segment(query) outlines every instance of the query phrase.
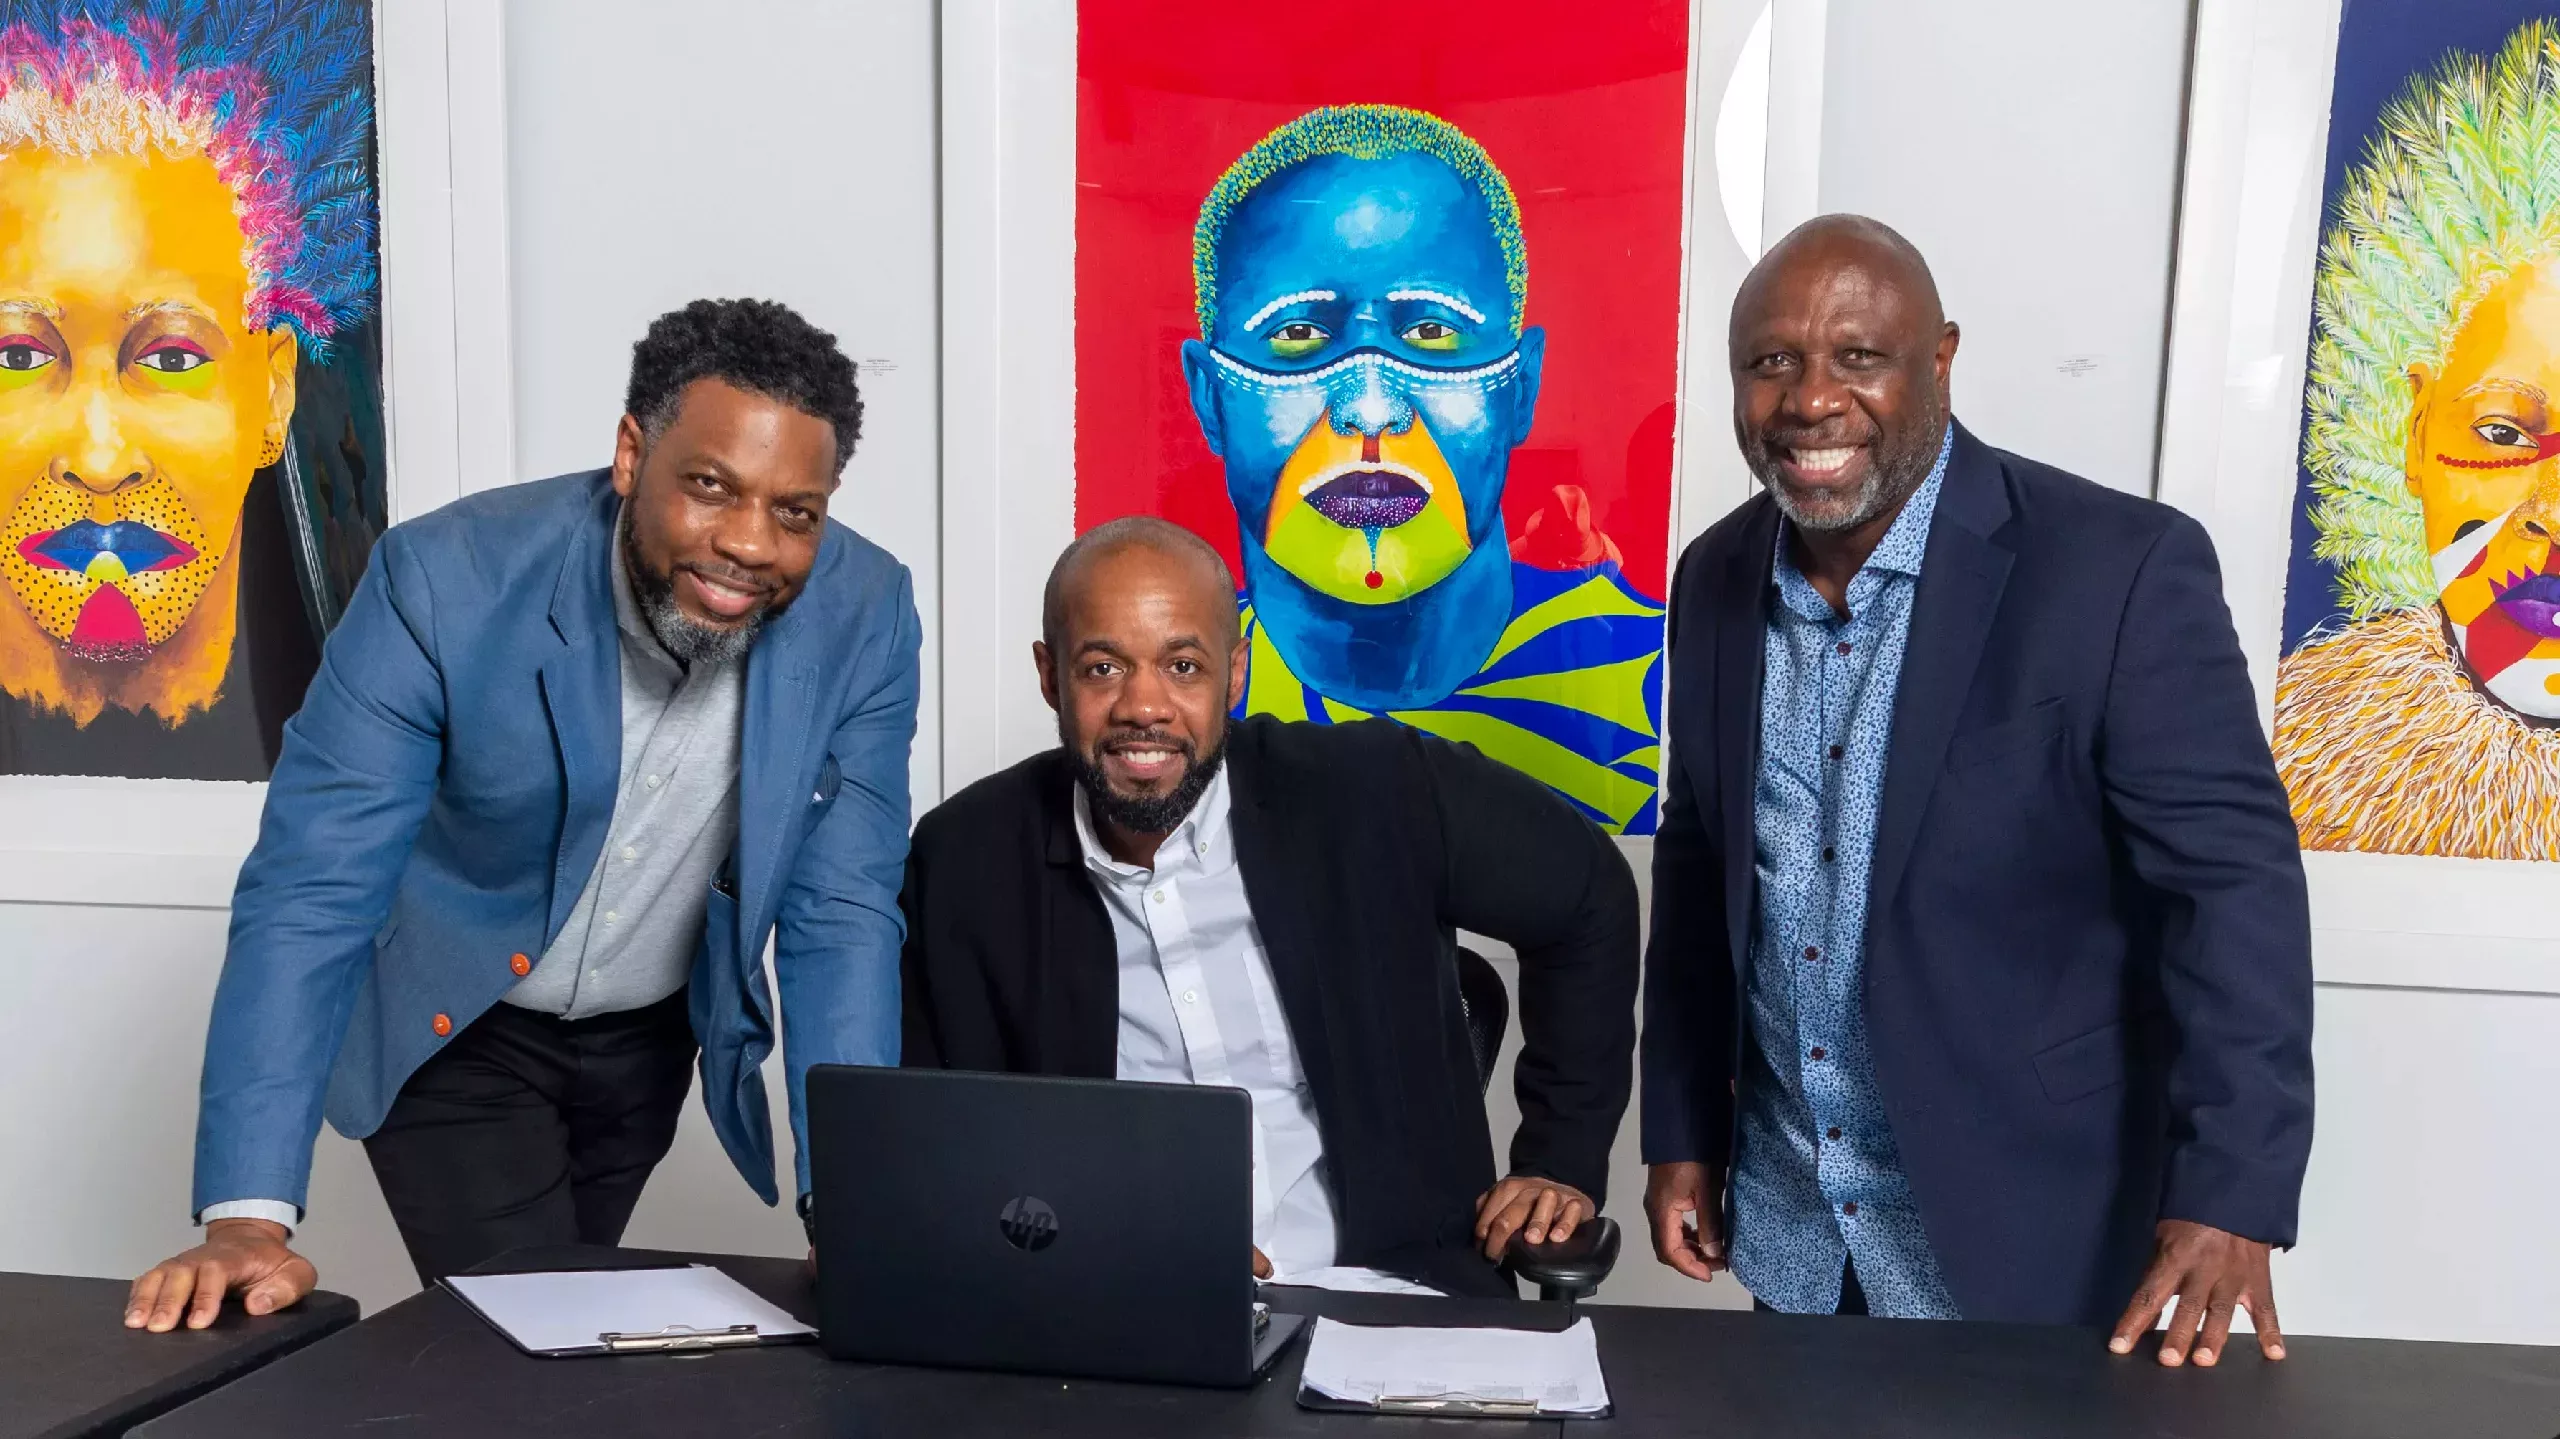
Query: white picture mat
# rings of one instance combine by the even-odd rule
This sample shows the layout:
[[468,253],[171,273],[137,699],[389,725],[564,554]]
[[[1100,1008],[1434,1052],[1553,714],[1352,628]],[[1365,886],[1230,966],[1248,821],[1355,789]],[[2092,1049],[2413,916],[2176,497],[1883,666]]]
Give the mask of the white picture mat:
[[[376,97],[388,495],[395,523],[456,498],[465,472],[514,476],[507,290],[505,103],[502,0],[402,0],[375,6]],[[0,902],[227,907],[236,871],[253,843],[266,786],[258,783],[10,775],[0,785]]]
[[[2199,0],[2162,440],[2159,497],[2198,518],[2212,534],[2224,571],[2225,591],[2258,694],[2261,723],[2270,726],[2297,486],[2305,375],[2341,0]],[[2548,922],[2560,865],[2433,857],[2311,852],[2305,856],[2312,900],[2316,973],[2323,983],[2560,993],[2560,940]]]

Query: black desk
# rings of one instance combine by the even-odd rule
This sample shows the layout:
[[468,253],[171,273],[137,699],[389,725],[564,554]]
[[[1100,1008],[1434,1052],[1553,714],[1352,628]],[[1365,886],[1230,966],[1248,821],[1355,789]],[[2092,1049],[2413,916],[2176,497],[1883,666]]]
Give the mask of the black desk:
[[[442,1291],[430,1291],[138,1430],[137,1439],[265,1439],[273,1434],[648,1439],[722,1433],[1012,1439],[1033,1433],[1130,1439],[1326,1435],[1642,1436],[1709,1435],[1730,1439],[1877,1434],[1906,1439],[2032,1439],[2039,1435],[2206,1439],[2545,1439],[2560,1433],[2560,1350],[2301,1338],[2283,1366],[2264,1365],[2244,1341],[2216,1371],[2163,1371],[2147,1356],[2117,1359],[2086,1331],[1592,1307],[1617,1419],[1577,1423],[1395,1419],[1309,1413],[1294,1406],[1297,1353],[1252,1390],[1202,1390],[829,1362],[811,1346],[699,1355],[541,1360],[524,1357]],[[1275,1302],[1368,1322],[1521,1323],[1553,1313],[1547,1306],[1274,1290]],[[706,1258],[805,1319],[809,1287],[799,1262],[567,1249],[516,1255],[508,1268],[557,1268]]]
[[287,1312],[254,1318],[227,1304],[220,1321],[206,1330],[155,1335],[123,1328],[122,1315],[131,1284],[123,1280],[0,1273],[0,1439],[69,1439],[73,1436],[114,1435],[356,1322],[359,1307],[347,1297],[317,1292]]

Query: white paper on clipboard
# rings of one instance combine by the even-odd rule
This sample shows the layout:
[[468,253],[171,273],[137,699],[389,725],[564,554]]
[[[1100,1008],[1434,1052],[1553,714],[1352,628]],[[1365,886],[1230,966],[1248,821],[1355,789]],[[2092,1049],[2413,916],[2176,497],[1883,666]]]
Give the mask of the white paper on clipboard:
[[443,1283],[523,1350],[540,1355],[606,1352],[604,1336],[718,1332],[751,1325],[758,1344],[811,1337],[816,1332],[716,1268],[696,1264],[687,1267],[450,1276]]

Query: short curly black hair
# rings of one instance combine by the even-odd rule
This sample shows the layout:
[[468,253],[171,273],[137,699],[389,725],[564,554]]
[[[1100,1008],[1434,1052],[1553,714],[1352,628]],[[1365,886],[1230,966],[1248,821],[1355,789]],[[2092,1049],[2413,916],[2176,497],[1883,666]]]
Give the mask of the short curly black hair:
[[635,345],[624,407],[654,443],[674,419],[681,394],[694,381],[711,378],[772,399],[832,424],[836,444],[836,474],[840,476],[859,436],[863,409],[854,367],[832,336],[780,302],[754,299],[704,299],[658,317]]

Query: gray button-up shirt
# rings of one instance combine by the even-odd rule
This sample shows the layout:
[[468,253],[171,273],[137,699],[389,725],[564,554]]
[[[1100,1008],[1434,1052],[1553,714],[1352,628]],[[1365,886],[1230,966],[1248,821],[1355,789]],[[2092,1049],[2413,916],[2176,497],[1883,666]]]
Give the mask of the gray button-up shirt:
[[616,802],[597,864],[561,931],[530,974],[505,997],[508,1003],[573,1019],[645,1007],[683,988],[702,935],[709,887],[733,848],[737,830],[737,786],[744,697],[743,662],[683,666],[658,643],[632,595],[622,535],[627,508],[612,544],[612,587],[621,648],[621,762]]

